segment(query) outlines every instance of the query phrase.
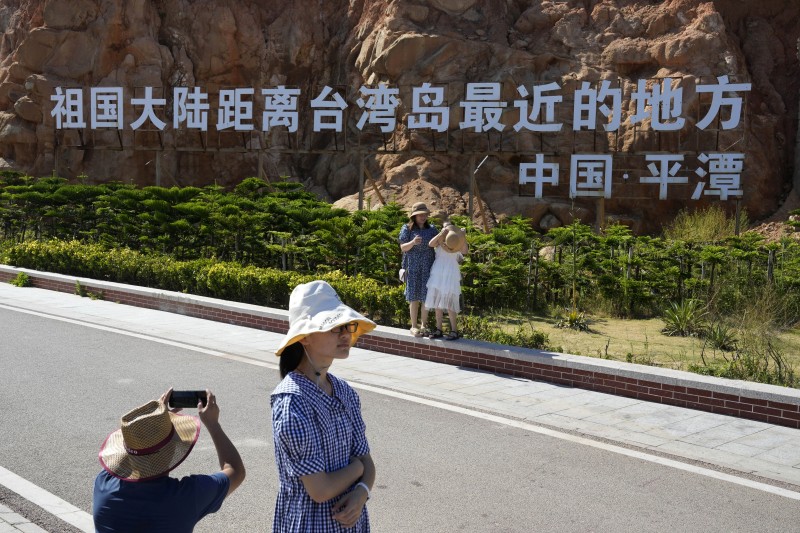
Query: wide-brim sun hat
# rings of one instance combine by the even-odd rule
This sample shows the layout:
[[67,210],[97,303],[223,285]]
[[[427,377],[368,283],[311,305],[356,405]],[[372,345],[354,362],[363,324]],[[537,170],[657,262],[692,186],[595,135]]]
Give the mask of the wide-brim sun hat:
[[413,217],[419,214],[425,214],[429,216],[430,212],[425,203],[421,202],[417,202],[412,205],[410,217]]
[[449,230],[450,230],[445,238],[445,243],[444,250],[450,253],[455,253],[460,252],[465,242],[466,238],[464,230],[453,225],[448,225]]
[[99,454],[99,459],[104,469],[112,475],[126,481],[144,481],[162,476],[180,465],[191,451],[199,436],[200,430],[200,423],[197,417],[172,413],[163,402],[154,400],[125,414],[121,419],[121,427],[109,435],[102,445]]
[[376,327],[375,323],[342,302],[334,289],[326,281],[316,280],[295,287],[290,296],[289,307],[289,330],[279,346],[275,352],[279,357],[285,348],[312,333],[329,331],[335,327],[354,322],[359,323],[356,331],[351,333],[351,346],[355,344],[360,336],[371,331]]

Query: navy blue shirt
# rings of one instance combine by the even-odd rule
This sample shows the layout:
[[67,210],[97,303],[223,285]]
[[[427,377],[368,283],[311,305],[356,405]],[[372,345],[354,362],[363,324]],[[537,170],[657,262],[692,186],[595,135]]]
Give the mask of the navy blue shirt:
[[147,481],[127,482],[114,477],[104,470],[97,475],[94,486],[93,513],[95,528],[98,533],[138,532],[191,533],[197,522],[207,515],[219,510],[228,492],[230,480],[222,471],[212,475],[190,475],[179,480],[168,476]]

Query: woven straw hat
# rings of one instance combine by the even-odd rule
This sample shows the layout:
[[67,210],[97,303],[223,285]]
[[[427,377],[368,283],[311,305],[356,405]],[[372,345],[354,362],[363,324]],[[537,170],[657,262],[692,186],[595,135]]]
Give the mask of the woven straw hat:
[[358,322],[358,329],[351,334],[351,346],[355,344],[360,336],[373,330],[376,324],[343,303],[333,288],[325,281],[317,280],[304,284],[297,285],[291,294],[289,305],[289,330],[275,353],[279,357],[285,348],[312,333],[329,331],[335,327],[353,322]]
[[100,448],[99,459],[104,469],[114,476],[126,481],[143,481],[162,476],[177,467],[188,455],[199,437],[200,423],[197,417],[176,414],[169,411],[163,402],[154,400],[125,414],[121,419],[121,428],[111,433]]
[[466,239],[464,230],[454,225],[447,226],[450,230],[445,238],[445,243],[444,250],[450,253],[456,253],[460,252]]
[[419,214],[431,214],[425,203],[421,202],[416,202],[412,206],[410,217],[413,217]]

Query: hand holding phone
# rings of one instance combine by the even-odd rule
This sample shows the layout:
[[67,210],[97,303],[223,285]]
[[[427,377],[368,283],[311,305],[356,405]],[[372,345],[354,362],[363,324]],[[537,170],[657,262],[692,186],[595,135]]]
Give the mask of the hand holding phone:
[[198,401],[202,401],[202,405],[204,408],[207,404],[207,396],[205,390],[183,391],[175,391],[173,390],[169,400],[169,408],[197,408]]

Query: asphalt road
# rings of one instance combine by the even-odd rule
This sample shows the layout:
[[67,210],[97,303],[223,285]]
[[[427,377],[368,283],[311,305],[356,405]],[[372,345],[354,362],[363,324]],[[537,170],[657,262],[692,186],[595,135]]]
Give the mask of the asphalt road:
[[[378,477],[369,506],[374,532],[484,532],[579,531],[639,532],[644,531],[797,531],[800,525],[800,507],[795,501],[741,486],[501,424],[371,392],[361,391],[362,404]],[[249,474],[244,484],[218,513],[198,524],[197,532],[237,532],[270,531],[277,484],[270,430],[269,394],[278,381],[277,370],[216,357],[146,340],[0,309],[0,465],[90,513],[93,478],[100,469],[96,452],[107,434],[118,427],[119,416],[173,386],[177,389],[212,388],[219,398],[222,424],[240,450]],[[215,471],[216,456],[207,434],[202,432],[197,447],[175,474]],[[10,503],[18,508],[27,505],[14,498]]]

